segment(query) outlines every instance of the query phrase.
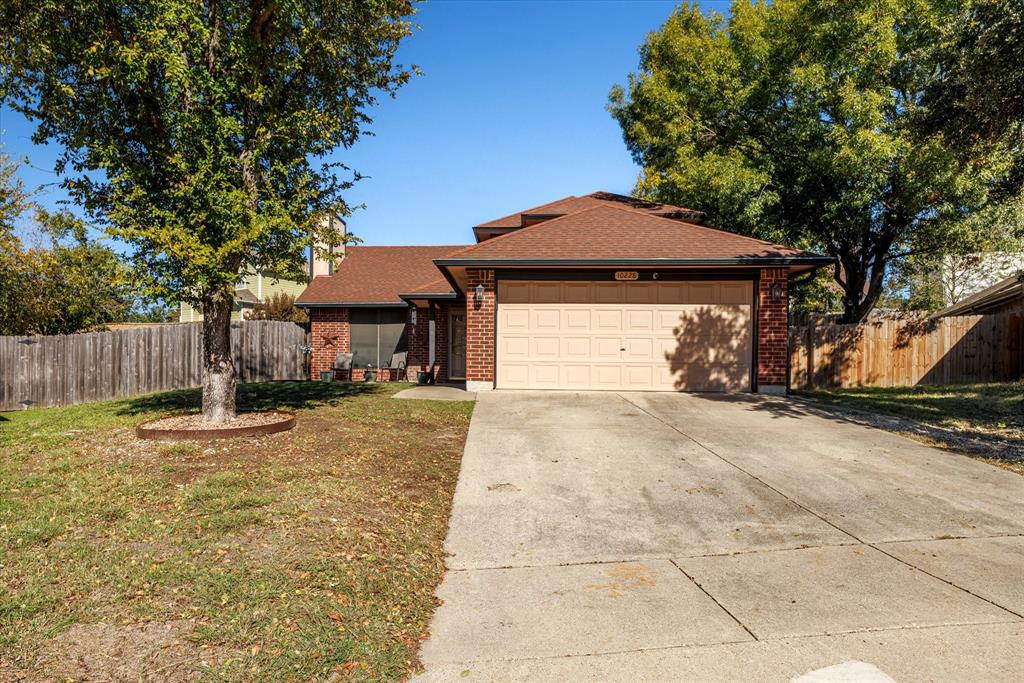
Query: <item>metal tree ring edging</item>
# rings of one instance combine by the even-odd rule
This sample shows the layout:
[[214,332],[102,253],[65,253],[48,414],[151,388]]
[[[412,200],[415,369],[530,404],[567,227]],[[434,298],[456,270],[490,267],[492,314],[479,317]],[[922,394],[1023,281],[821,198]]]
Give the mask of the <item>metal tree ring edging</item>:
[[186,440],[205,441],[240,437],[257,436],[262,436],[290,430],[295,426],[296,418],[293,413],[285,413],[278,411],[285,419],[266,424],[243,426],[230,426],[208,429],[171,428],[167,429],[156,428],[147,426],[158,420],[142,424],[136,427],[136,436],[142,439],[172,441],[181,441]]

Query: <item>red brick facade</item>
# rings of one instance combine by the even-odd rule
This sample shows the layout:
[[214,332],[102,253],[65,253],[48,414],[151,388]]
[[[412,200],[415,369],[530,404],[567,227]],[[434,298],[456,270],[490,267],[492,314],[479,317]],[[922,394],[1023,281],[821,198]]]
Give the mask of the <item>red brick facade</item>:
[[309,308],[311,345],[312,347],[310,369],[312,379],[318,379],[321,371],[332,370],[338,353],[347,353],[350,349],[349,309],[345,308]]
[[408,322],[408,347],[407,366],[409,370],[409,381],[415,381],[417,371],[427,371],[429,362],[429,321],[432,307],[435,318],[435,381],[440,382],[448,382],[448,339],[449,313],[452,308],[461,306],[461,304],[443,303],[417,307],[417,322],[413,326],[411,320],[411,307]]
[[[494,382],[495,322],[495,311],[496,299],[494,270],[468,269],[466,291],[466,329],[467,343],[466,376],[467,382]],[[483,300],[476,302],[476,289],[478,285],[483,285]]]
[[[470,382],[494,383],[496,290],[494,271],[485,269],[468,269],[466,287],[467,303],[434,303],[416,308],[416,324],[412,323],[412,307],[407,318],[407,373],[403,376],[387,368],[380,369],[377,381],[416,381],[416,372],[428,370],[429,348],[429,322],[432,311],[435,323],[435,377],[438,382],[448,382],[448,355],[450,310],[466,305],[466,380]],[[788,363],[788,309],[787,270],[781,268],[761,269],[757,298],[757,381],[760,388],[784,389],[787,385]],[[318,380],[320,371],[333,369],[337,354],[350,351],[349,310],[344,308],[314,308],[310,310],[312,351],[311,362],[311,377]],[[335,376],[338,380],[362,381],[364,370],[358,367],[351,374],[336,371]],[[477,304],[475,297],[477,285],[483,285],[483,300]],[[777,284],[781,288],[779,300],[772,300],[772,286]]]
[[[768,387],[786,387],[788,370],[788,280],[786,268],[761,269],[758,296],[758,328],[757,351],[758,360],[757,377],[759,388]],[[772,286],[778,284],[781,288],[781,295],[777,301],[772,299]]]

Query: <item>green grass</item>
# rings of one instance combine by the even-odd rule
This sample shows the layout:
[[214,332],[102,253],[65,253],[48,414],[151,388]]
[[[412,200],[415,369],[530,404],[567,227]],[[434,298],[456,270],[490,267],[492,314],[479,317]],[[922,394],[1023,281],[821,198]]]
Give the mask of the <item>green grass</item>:
[[854,388],[805,392],[807,396],[827,403],[907,418],[950,429],[978,431],[1007,437],[1024,439],[1024,382],[1007,382],[963,385],[884,388]]
[[[443,572],[442,542],[472,404],[390,400],[397,387],[310,383],[281,383],[240,387],[239,402],[242,407],[292,409],[300,416],[295,430],[267,437],[200,444],[145,442],[134,438],[132,428],[140,422],[197,408],[199,392],[185,391],[89,405],[0,413],[0,673],[43,678],[76,677],[60,639],[65,630],[105,623],[125,628],[149,622],[170,622],[200,671],[212,680],[311,680],[339,674],[350,680],[397,680],[416,667],[416,650],[435,606],[433,591]],[[146,664],[156,669],[135,672],[139,678],[160,677],[160,656]]]

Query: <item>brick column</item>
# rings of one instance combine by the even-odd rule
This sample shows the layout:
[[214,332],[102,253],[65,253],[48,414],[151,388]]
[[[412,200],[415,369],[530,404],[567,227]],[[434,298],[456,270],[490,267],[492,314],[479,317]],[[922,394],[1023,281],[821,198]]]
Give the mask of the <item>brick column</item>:
[[[466,364],[467,391],[480,391],[494,389],[495,308],[496,304],[495,279],[493,270],[475,269],[467,269],[466,301],[466,335],[467,339]],[[484,292],[482,302],[476,302],[476,287],[483,284]]]
[[310,367],[311,379],[318,380],[320,372],[333,369],[337,354],[350,351],[350,339],[349,308],[309,308],[311,339],[310,344],[312,348]]
[[[757,376],[759,393],[785,394],[788,386],[788,277],[787,269],[767,268],[760,271],[758,299],[758,336],[757,343],[758,361]],[[773,300],[772,291],[773,285],[781,286],[781,296],[778,301]]]
[[[425,306],[409,307],[407,319],[408,341],[407,372],[409,381],[415,382],[417,378],[416,372],[427,370],[428,355],[429,309]],[[416,313],[417,323],[412,325],[412,313],[415,309]]]

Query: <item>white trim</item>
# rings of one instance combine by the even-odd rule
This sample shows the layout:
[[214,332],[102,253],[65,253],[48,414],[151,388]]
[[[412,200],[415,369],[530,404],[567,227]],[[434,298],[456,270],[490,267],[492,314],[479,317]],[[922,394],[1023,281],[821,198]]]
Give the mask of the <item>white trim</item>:
[[431,316],[428,325],[428,364],[430,368],[434,367],[436,356],[435,321],[433,316]]
[[493,381],[466,381],[466,392],[474,392],[489,391],[494,389],[494,385]]

